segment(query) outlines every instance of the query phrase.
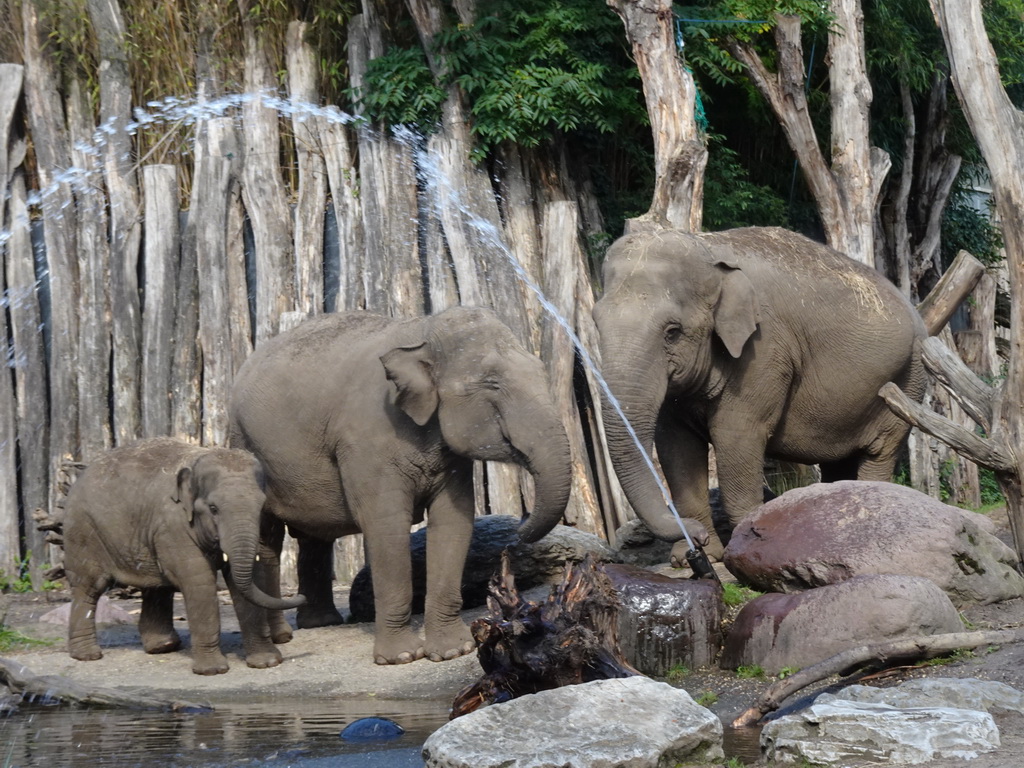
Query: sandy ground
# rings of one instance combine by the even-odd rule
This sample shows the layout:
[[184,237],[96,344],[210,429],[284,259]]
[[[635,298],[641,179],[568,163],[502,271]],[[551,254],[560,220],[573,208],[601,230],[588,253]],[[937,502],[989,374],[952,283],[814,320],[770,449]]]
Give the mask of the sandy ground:
[[[134,623],[101,624],[100,641],[105,657],[95,662],[76,662],[66,654],[65,625],[47,622],[47,614],[67,603],[67,593],[51,592],[39,595],[0,595],[0,622],[31,637],[51,639],[51,646],[11,650],[3,654],[39,674],[64,676],[81,684],[118,688],[124,691],[215,705],[266,696],[286,697],[449,699],[481,674],[475,654],[439,664],[424,660],[401,666],[376,666],[372,660],[372,625],[356,624],[297,631],[291,643],[280,646],[285,662],[273,669],[249,669],[242,660],[239,630],[225,591],[222,597],[222,644],[231,665],[229,673],[208,677],[192,674],[188,650],[188,631],[179,597],[176,624],[186,643],[182,651],[161,655],[144,654]],[[947,665],[899,669],[871,684],[892,685],[912,677],[973,677],[1002,681],[1024,692],[1024,643],[993,648]],[[698,670],[672,682],[697,698],[710,692],[717,700],[709,706],[726,724],[753,702],[772,680],[739,680],[733,672]],[[998,752],[978,757],[967,764],[962,760],[934,761],[932,768],[1007,768],[1024,764],[1024,715],[997,715],[1003,746]],[[990,606],[973,606],[964,610],[965,619],[976,629],[998,629],[1024,626],[1024,598]],[[110,600],[115,610],[130,622],[137,618],[141,602],[136,598]],[[335,592],[338,607],[347,606],[347,594],[342,588]],[[464,612],[467,622],[484,613],[482,608]],[[544,587],[526,594],[536,600],[548,592]],[[809,691],[814,694],[837,682],[834,678]],[[745,764],[755,764],[747,748]]]

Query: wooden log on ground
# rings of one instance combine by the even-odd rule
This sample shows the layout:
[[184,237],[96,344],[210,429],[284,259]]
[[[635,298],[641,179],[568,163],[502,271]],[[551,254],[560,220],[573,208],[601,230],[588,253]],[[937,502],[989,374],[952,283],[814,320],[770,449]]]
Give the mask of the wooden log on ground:
[[562,581],[543,603],[524,600],[516,589],[507,549],[502,555],[500,571],[492,578],[487,602],[491,615],[475,620],[471,626],[484,676],[458,693],[452,705],[451,719],[488,704],[506,701],[522,695],[595,680],[627,677],[641,674],[625,660],[619,648],[617,634],[619,603],[617,594],[608,577],[597,567],[589,556],[579,563],[567,563]]
[[84,686],[64,677],[53,675],[37,675],[28,668],[12,659],[0,658],[0,686],[5,686],[13,693],[25,699],[50,703],[55,702],[98,708],[119,708],[199,713],[212,711],[213,707],[207,704],[165,699],[127,693],[112,688]]
[[1016,629],[945,634],[905,639],[873,645],[861,646],[844,651],[785,678],[769,687],[756,703],[733,721],[732,727],[739,728],[755,725],[764,715],[779,708],[781,703],[798,691],[814,683],[836,674],[841,674],[869,663],[876,667],[882,667],[904,662],[938,657],[961,649],[971,649],[983,646],[1024,641],[1024,629]]

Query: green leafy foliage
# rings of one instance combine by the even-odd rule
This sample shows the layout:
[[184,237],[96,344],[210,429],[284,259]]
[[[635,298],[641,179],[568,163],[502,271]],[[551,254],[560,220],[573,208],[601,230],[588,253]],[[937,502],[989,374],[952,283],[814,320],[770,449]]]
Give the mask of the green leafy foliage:
[[704,228],[709,232],[744,226],[786,226],[788,222],[788,207],[786,201],[770,187],[752,182],[739,159],[738,153],[721,143],[718,137],[712,137],[705,179],[704,208]]
[[741,665],[736,670],[737,677],[741,679],[760,679],[766,676],[762,667],[758,665]]
[[[26,554],[24,558],[17,561],[17,566],[15,574],[8,574],[4,569],[0,569],[0,592],[25,593],[33,591],[32,581],[30,571],[30,554]],[[52,590],[60,588],[60,584],[56,582],[44,581],[42,585],[43,590]]]
[[718,695],[712,690],[704,690],[694,701],[701,706],[710,707],[717,703],[718,699]]
[[1001,231],[994,223],[988,211],[983,210],[972,202],[972,193],[961,178],[961,185],[955,191],[950,202],[945,211],[942,224],[942,257],[944,265],[951,263],[960,250],[966,250],[985,264],[991,266],[998,264],[1002,257],[1001,249],[1003,245]]
[[368,116],[391,125],[411,125],[428,126],[439,120],[441,107],[446,97],[446,91],[437,84],[424,54],[420,48],[401,48],[393,47],[384,55],[369,62],[365,78],[366,86],[355,98],[357,105]]

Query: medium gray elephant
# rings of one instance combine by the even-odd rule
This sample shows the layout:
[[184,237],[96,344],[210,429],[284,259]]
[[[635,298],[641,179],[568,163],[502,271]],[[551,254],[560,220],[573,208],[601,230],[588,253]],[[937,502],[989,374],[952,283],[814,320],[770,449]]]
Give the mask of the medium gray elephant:
[[[720,559],[724,548],[711,523],[708,501],[708,444],[714,445],[723,507],[733,525],[762,503],[763,457],[820,464],[823,480],[855,479],[890,480],[908,426],[877,396],[880,386],[893,380],[911,397],[920,397],[926,380],[918,348],[927,331],[913,305],[880,274],[825,246],[788,231],[772,228],[750,228],[696,235],[673,231],[630,234],[611,245],[604,266],[604,293],[592,312],[599,330],[603,375],[648,454],[655,445],[675,506],[684,518],[695,518],[707,529],[707,555]],[[672,541],[683,536],[650,469],[614,408],[604,408],[604,422],[612,462],[630,504],[658,537]]]
[[[341,623],[331,591],[331,554],[336,537],[363,532],[374,576],[375,626],[374,660],[381,664],[406,663],[425,656],[438,661],[469,653],[475,646],[462,618],[460,585],[474,520],[473,459],[517,463],[531,472],[536,492],[532,511],[520,525],[519,534],[526,541],[538,540],[560,521],[571,491],[570,447],[540,360],[525,350],[490,310],[456,307],[433,316],[398,320],[360,311],[319,316],[260,345],[239,370],[233,387],[230,411],[232,444],[253,451],[267,471],[267,515],[264,531],[265,590],[277,590],[284,522],[299,541],[299,590],[309,601],[296,613],[299,628]],[[412,581],[409,539],[411,526],[427,517],[427,590],[423,641],[411,629]],[[290,637],[290,627],[274,612],[269,618],[272,638]]]
[[[261,513],[265,501],[262,468],[250,453],[235,449],[198,447],[169,437],[143,440],[109,451],[88,466],[72,485],[65,503],[64,532],[65,568],[72,595],[69,629],[69,653],[76,660],[94,660],[103,657],[96,637],[95,610],[100,595],[115,583],[143,588],[139,630],[146,653],[162,653],[177,650],[181,641],[173,625],[172,604],[175,590],[182,591],[190,629],[194,673],[207,675],[228,672],[228,663],[220,648],[220,619],[216,573],[223,567],[235,607],[250,601],[265,608],[286,609],[299,605],[303,598],[275,599],[256,588],[251,577],[257,551]],[[243,630],[243,645],[247,665],[259,668],[277,666],[283,657],[265,632],[261,635]]]

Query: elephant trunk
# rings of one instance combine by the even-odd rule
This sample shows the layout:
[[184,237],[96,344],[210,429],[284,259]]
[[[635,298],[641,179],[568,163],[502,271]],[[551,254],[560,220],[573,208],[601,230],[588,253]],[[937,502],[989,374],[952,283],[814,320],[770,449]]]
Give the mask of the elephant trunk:
[[[624,492],[635,512],[657,538],[668,541],[682,540],[684,534],[679,521],[668,506],[666,496],[648,459],[652,456],[658,414],[667,391],[667,378],[665,374],[650,370],[645,366],[631,360],[617,360],[615,354],[604,354],[605,378],[617,402],[613,406],[605,392],[602,411],[605,433],[611,461]],[[633,432],[627,427],[624,418],[628,420]],[[634,351],[633,355],[639,360],[640,355]]]
[[242,596],[254,605],[271,610],[285,610],[303,605],[306,601],[304,596],[300,595],[290,598],[273,597],[262,590],[254,583],[253,576],[254,565],[258,548],[258,534],[253,532],[249,534],[237,534],[233,537],[231,546],[224,551],[229,552],[230,578]]
[[524,464],[533,477],[535,490],[535,499],[532,511],[525,517],[518,530],[519,538],[525,542],[534,542],[546,535],[559,521],[564,513],[569,500],[572,484],[572,463],[568,437],[555,408],[552,406],[533,410],[530,417],[516,422],[521,425],[520,429],[510,429],[510,439],[514,447],[522,456]]

